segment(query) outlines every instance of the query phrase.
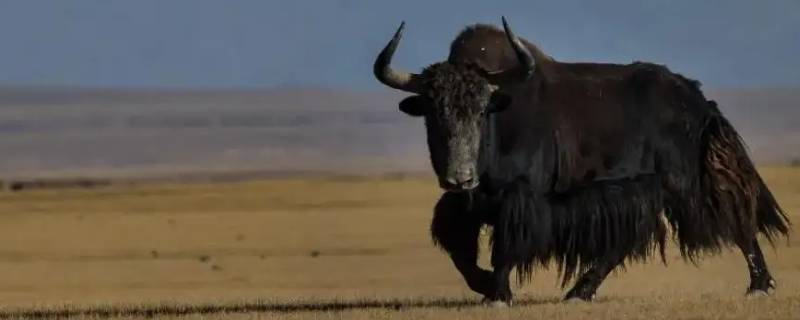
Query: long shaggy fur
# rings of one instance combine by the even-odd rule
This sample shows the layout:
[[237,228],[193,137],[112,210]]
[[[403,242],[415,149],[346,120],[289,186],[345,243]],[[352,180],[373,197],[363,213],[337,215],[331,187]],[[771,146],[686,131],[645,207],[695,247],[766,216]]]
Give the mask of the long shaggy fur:
[[[634,63],[639,70],[632,78],[633,83],[642,98],[639,103],[646,105],[665,103],[661,108],[674,111],[681,118],[683,123],[658,140],[657,170],[662,177],[665,191],[664,211],[684,257],[694,262],[705,253],[713,254],[728,246],[747,244],[754,240],[760,231],[771,243],[776,236],[788,234],[790,224],[788,218],[764,183],[749,157],[743,140],[718,108],[716,102],[706,100],[700,89],[700,83],[669,71],[666,67],[647,63]],[[651,100],[648,96],[658,97],[657,93],[666,88],[672,101]]]
[[603,259],[617,259],[644,260],[658,251],[663,259],[666,234],[666,227],[660,215],[662,197],[659,179],[654,174],[634,178],[606,181],[562,194],[537,194],[524,182],[517,183],[504,192],[502,206],[494,226],[493,239],[493,258],[510,259],[517,268],[519,282],[527,281],[537,265],[548,266],[551,261],[555,261],[562,277],[562,285],[566,285],[576,274],[584,272]]
[[484,221],[484,214],[489,210],[480,206],[485,203],[481,194],[474,195],[466,193],[455,193],[449,192],[444,194],[436,204],[430,230],[433,242],[437,246],[452,254],[477,258],[479,233]]
[[[691,182],[683,187],[673,191],[673,195],[666,203],[666,215],[675,231],[682,254],[694,262],[704,252],[715,253],[725,246],[746,243],[755,238],[757,232],[764,234],[771,242],[778,235],[788,235],[789,223],[788,219],[760,177],[747,154],[742,139],[726,119],[718,114],[710,117],[702,131],[700,159],[696,162],[698,175],[683,177]],[[716,105],[712,101],[709,107],[716,109]]]

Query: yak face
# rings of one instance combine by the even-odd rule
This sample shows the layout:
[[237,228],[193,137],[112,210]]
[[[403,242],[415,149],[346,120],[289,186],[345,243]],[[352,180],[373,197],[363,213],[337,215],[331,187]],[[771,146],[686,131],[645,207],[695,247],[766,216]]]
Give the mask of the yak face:
[[422,94],[409,97],[400,102],[399,107],[406,114],[424,117],[431,162],[441,187],[450,191],[465,191],[477,187],[479,183],[478,158],[483,130],[489,113],[501,111],[509,104],[510,100],[508,96],[498,92],[486,79],[482,71],[475,66],[444,63],[439,63],[426,68],[422,75],[424,89]]
[[445,62],[432,65],[419,74],[396,70],[391,67],[392,58],[400,42],[405,24],[401,23],[391,40],[378,55],[373,66],[373,73],[380,82],[392,88],[416,94],[400,102],[400,110],[413,116],[424,116],[427,130],[427,137],[432,165],[444,189],[455,191],[471,190],[479,184],[478,159],[482,135],[488,113],[500,111],[510,104],[510,98],[499,92],[499,84],[511,84],[527,80],[535,70],[535,59],[520,40],[514,35],[504,17],[503,24],[507,38],[519,61],[519,65],[510,69],[487,72],[474,65]]

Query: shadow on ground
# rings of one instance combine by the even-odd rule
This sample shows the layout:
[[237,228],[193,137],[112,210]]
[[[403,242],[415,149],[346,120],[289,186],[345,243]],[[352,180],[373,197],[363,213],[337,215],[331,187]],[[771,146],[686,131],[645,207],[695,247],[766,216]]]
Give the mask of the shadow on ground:
[[[108,306],[89,308],[72,308],[68,307],[48,309],[25,309],[0,311],[0,319],[22,318],[29,319],[48,319],[78,317],[105,318],[122,317],[148,317],[198,315],[263,312],[267,313],[320,312],[332,312],[365,309],[375,309],[400,310],[434,308],[457,309],[484,306],[480,300],[468,299],[433,299],[431,300],[370,300],[348,301],[310,302],[282,303],[276,302],[259,302],[236,304],[176,305],[126,306]],[[527,299],[513,302],[515,306],[525,306],[554,303],[559,301],[556,299]]]

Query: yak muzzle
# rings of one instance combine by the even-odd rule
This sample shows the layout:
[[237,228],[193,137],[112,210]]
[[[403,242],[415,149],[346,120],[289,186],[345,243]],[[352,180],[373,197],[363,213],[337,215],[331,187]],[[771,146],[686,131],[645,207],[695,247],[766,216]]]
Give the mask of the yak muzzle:
[[479,185],[479,180],[476,174],[475,175],[475,170],[470,168],[468,169],[463,169],[457,170],[449,174],[440,181],[440,186],[444,189],[448,191],[466,191],[471,190],[475,188]]

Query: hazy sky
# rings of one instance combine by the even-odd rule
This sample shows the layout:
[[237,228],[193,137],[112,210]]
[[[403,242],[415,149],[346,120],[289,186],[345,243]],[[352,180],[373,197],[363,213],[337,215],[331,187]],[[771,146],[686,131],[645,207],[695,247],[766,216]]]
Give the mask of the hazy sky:
[[305,85],[368,89],[380,87],[371,75],[372,61],[402,19],[408,22],[405,39],[397,53],[396,64],[413,71],[446,57],[449,42],[464,25],[480,22],[498,23],[500,15],[506,15],[519,35],[538,43],[548,54],[565,61],[629,62],[639,60],[662,63],[711,87],[732,86],[800,86],[800,0],[777,0],[662,1],[650,0],[614,1],[533,1],[404,0],[400,1],[309,0],[0,0],[0,85],[95,86],[258,87],[280,85]]

